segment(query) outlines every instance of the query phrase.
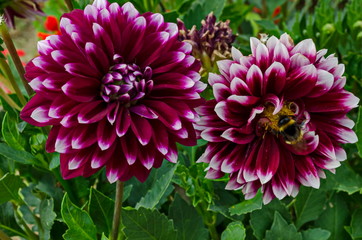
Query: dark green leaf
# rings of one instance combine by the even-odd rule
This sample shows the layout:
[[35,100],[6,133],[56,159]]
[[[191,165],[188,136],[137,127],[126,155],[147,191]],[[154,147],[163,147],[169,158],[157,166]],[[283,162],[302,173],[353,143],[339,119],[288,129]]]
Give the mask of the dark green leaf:
[[251,214],[250,224],[257,239],[264,239],[264,236],[267,229],[270,229],[274,219],[274,214],[275,212],[279,212],[282,216],[285,219],[289,222],[291,218],[290,214],[288,210],[284,204],[280,201],[276,199],[273,199],[268,205],[264,205],[262,209],[260,210],[253,211]]
[[247,213],[255,211],[253,210],[261,209],[262,207],[262,193],[259,191],[254,198],[250,199],[251,200],[246,200],[231,207],[229,209],[231,215],[241,215]]
[[20,188],[25,187],[25,185],[20,177],[10,174],[6,174],[1,178],[0,179],[0,204],[4,203],[11,200],[17,201],[21,201],[18,192]]
[[324,191],[318,190],[312,188],[306,187],[301,187],[298,195],[296,199],[295,208],[297,218],[296,220],[296,224],[297,228],[300,228],[303,224],[313,220],[317,219],[319,215],[323,210],[325,203],[326,196]]
[[221,236],[221,240],[244,240],[246,236],[245,229],[242,223],[240,222],[231,222],[223,232]]
[[93,222],[88,213],[83,210],[79,208],[71,202],[67,194],[65,194],[62,202],[61,213],[63,219],[69,228],[63,236],[67,240],[83,239],[86,240],[93,240],[97,239],[96,232],[96,228]]
[[145,240],[149,239],[158,240],[164,240],[177,239],[177,233],[173,226],[173,222],[169,220],[166,216],[160,213],[156,210],[152,210],[143,208],[139,208],[138,210],[125,208],[122,212],[122,222],[125,227],[124,232],[127,240]]
[[191,6],[186,13],[183,18],[186,27],[189,29],[194,25],[196,25],[198,29],[200,28],[201,24],[201,20],[205,19],[208,14],[212,11],[213,11],[217,19],[221,14],[224,7],[225,1],[226,0],[198,0],[193,2]]
[[302,240],[302,236],[301,233],[298,233],[296,227],[292,224],[288,225],[288,224],[284,218],[277,212],[275,212],[274,219],[271,229],[266,232],[266,240]]
[[7,203],[1,204],[0,207],[0,229],[1,229],[10,236],[14,236],[12,235],[26,237],[25,233],[23,231],[16,222],[14,215],[14,210],[12,204],[13,203],[8,202]]
[[208,239],[208,230],[204,226],[202,218],[193,207],[189,205],[177,194],[174,200],[170,206],[169,213],[169,219],[173,219],[175,227],[178,233],[178,240],[199,240]]
[[40,204],[39,208],[40,220],[41,228],[39,228],[39,235],[40,239],[50,239],[50,232],[54,223],[54,221],[56,217],[56,215],[54,211],[54,203],[53,199],[43,199]]
[[358,149],[358,153],[361,158],[362,158],[362,126],[362,106],[359,106],[357,122],[355,128],[355,129],[358,139],[360,139],[361,140],[356,143]]
[[158,179],[155,180],[152,185],[149,189],[145,196],[141,198],[141,200],[137,203],[136,208],[144,207],[147,208],[154,208],[160,201],[166,192],[170,184],[175,171],[177,166],[177,164],[171,164],[173,165],[166,164],[168,171],[167,171],[163,174],[158,176]]
[[101,240],[108,240],[108,239],[103,232],[102,235]]
[[348,207],[345,201],[341,195],[337,194],[328,202],[327,207],[322,213],[319,218],[315,221],[315,225],[324,229],[330,231],[331,235],[329,239],[332,240],[348,239],[348,233],[344,230],[344,226],[348,224],[348,220],[349,214]]
[[36,163],[36,160],[34,156],[27,152],[23,151],[17,150],[11,147],[4,143],[0,143],[0,154],[11,160],[18,162],[22,164],[32,164]]
[[328,240],[330,235],[331,235],[329,231],[319,228],[312,228],[314,229],[309,229],[305,231],[302,232],[303,239],[306,240]]
[[358,209],[353,213],[351,223],[351,232],[353,239],[362,238],[362,209]]
[[114,201],[95,189],[91,188],[90,195],[89,212],[97,228],[98,233],[102,233],[103,232],[108,235],[110,233],[112,226],[113,213],[114,205]]
[[4,139],[5,142],[11,147],[17,150],[24,150],[23,144],[24,146],[24,144],[17,127],[17,121],[14,121],[14,119],[11,119],[8,113],[9,112],[6,112],[3,119],[2,126],[2,135]]

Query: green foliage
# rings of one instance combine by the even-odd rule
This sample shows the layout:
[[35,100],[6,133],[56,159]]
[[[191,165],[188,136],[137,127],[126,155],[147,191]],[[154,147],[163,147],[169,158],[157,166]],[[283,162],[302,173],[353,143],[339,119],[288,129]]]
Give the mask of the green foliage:
[[11,200],[14,201],[20,202],[21,201],[20,197],[18,193],[19,189],[25,186],[20,177],[11,174],[7,174],[0,178],[0,193],[1,191],[0,198],[0,204],[6,203],[6,202]]
[[[358,112],[358,116],[356,124],[355,129],[358,139],[362,140],[362,106],[360,106]],[[358,141],[357,143],[358,153],[361,158],[362,158],[362,141]]]
[[65,194],[62,202],[62,206],[61,210],[62,218],[69,228],[63,236],[65,240],[66,239],[72,240],[77,239],[92,240],[97,239],[96,234],[97,230],[92,220],[87,212],[81,209],[72,203],[69,198],[67,194]]
[[100,233],[105,233],[107,236],[111,231],[114,205],[114,201],[100,192],[95,189],[92,188],[90,192],[89,213],[93,220],[97,228],[97,232]]
[[288,224],[284,218],[277,212],[275,212],[273,224],[272,223],[271,229],[266,232],[266,240],[302,240],[302,236],[301,233],[298,233],[296,227],[292,224]]
[[231,215],[240,215],[248,213],[262,208],[262,193],[259,191],[255,197],[249,200],[246,200],[240,203],[233,206],[229,209]]
[[246,236],[245,229],[242,223],[238,222],[231,222],[224,231],[221,236],[221,240],[244,240]]
[[296,225],[299,228],[304,224],[310,221],[317,219],[320,213],[323,212],[323,209],[325,205],[326,196],[324,192],[320,190],[313,189],[311,188],[301,187],[300,191],[296,199],[295,208],[297,218]]
[[178,236],[177,240],[203,240],[208,239],[208,231],[205,227],[203,223],[203,219],[192,206],[188,204],[177,194],[169,209],[169,215],[168,213],[169,218],[173,220],[176,229],[178,233]]
[[328,240],[330,236],[330,232],[329,231],[318,228],[312,228],[314,229],[309,229],[302,232],[303,239],[308,240]]
[[351,223],[351,237],[354,239],[362,238],[362,209],[358,209],[353,213]]
[[177,232],[174,228],[173,223],[167,217],[156,210],[152,210],[143,208],[135,209],[127,209],[127,208],[123,210],[122,217],[122,222],[125,227],[124,231],[126,238],[130,240],[141,239],[153,239],[162,240],[177,239]]

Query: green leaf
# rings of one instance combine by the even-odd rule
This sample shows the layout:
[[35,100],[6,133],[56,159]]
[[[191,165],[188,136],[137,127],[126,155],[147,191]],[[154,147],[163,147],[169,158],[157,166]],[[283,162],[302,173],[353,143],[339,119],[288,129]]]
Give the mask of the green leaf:
[[107,235],[111,232],[112,226],[113,213],[114,205],[114,201],[95,189],[91,188],[90,195],[89,212],[97,228],[98,233],[102,233],[103,232]]
[[122,222],[125,228],[123,229],[127,240],[146,240],[150,239],[157,240],[164,240],[177,239],[177,233],[173,226],[173,222],[164,215],[160,213],[156,210],[152,210],[143,208],[137,209],[129,209],[125,208],[122,212]]
[[348,225],[348,220],[349,214],[348,207],[344,199],[341,195],[337,194],[327,203],[326,208],[315,222],[316,226],[326,230],[330,231],[331,235],[329,239],[332,240],[348,239],[348,235],[344,228],[345,225]]
[[312,221],[318,218],[319,214],[323,212],[323,208],[325,204],[325,202],[326,196],[324,191],[318,190],[312,188],[306,187],[301,187],[295,203],[295,209],[297,218],[296,221],[296,225],[298,229],[305,223]]
[[223,232],[221,236],[221,240],[244,240],[246,236],[245,229],[242,223],[240,222],[231,222]]
[[292,224],[288,225],[288,224],[284,218],[277,212],[275,212],[274,219],[271,229],[266,232],[266,240],[302,240],[302,236],[301,233],[298,233],[296,227]]
[[177,194],[169,209],[169,218],[174,220],[173,221],[178,233],[178,240],[199,240],[208,239],[208,230],[204,226],[202,218],[193,207],[189,205]]
[[1,229],[10,236],[21,236],[26,239],[26,236],[24,232],[19,226],[16,221],[14,215],[14,209],[12,205],[12,203],[8,202],[7,203],[1,204],[0,207],[0,229]]
[[212,10],[217,19],[221,14],[225,4],[225,0],[195,0],[184,16],[183,19],[185,26],[189,29],[194,25],[196,25],[198,29],[199,29],[201,25],[201,21],[206,18],[207,14],[208,15]]
[[329,177],[331,178],[327,180],[333,180],[336,184],[334,188],[335,190],[340,191],[346,192],[350,195],[354,193],[362,190],[362,177],[358,174],[350,167],[345,163],[343,163],[340,167],[336,169],[336,174],[327,173],[327,178]]
[[319,228],[312,228],[314,229],[309,229],[305,231],[302,232],[303,239],[306,240],[328,240],[330,235],[331,235],[329,231]]
[[14,119],[11,119],[8,113],[9,112],[6,112],[3,119],[2,126],[2,135],[4,139],[4,140],[8,145],[17,150],[24,150],[22,139],[18,129],[17,126],[17,121],[14,121]]
[[40,204],[39,208],[40,220],[41,228],[39,228],[39,235],[40,239],[50,239],[50,232],[54,223],[54,221],[56,217],[56,215],[54,211],[54,203],[53,199],[43,199]]
[[240,215],[248,213],[258,209],[261,209],[262,207],[262,194],[259,190],[255,197],[249,200],[245,200],[242,202],[232,206],[232,207],[229,208],[229,211],[231,215]]
[[67,194],[65,194],[62,203],[61,210],[61,214],[63,219],[69,228],[63,236],[67,240],[73,240],[77,239],[88,240],[93,240],[97,239],[96,228],[93,222],[88,213],[83,210],[79,208],[71,202]]
[[103,232],[102,235],[101,240],[109,240],[105,235]]
[[36,160],[34,156],[27,152],[19,150],[17,150],[11,147],[4,143],[0,143],[0,154],[9,159],[17,162],[23,164],[32,164],[36,163]]
[[356,146],[357,144],[358,152],[359,155],[362,159],[362,106],[359,106],[357,122],[355,128],[356,133],[358,138],[360,141],[357,141]]
[[282,216],[285,219],[289,222],[291,218],[290,214],[288,210],[284,204],[280,201],[276,199],[273,199],[268,205],[264,205],[262,209],[261,210],[257,210],[252,212],[250,218],[250,224],[257,239],[264,239],[264,236],[267,229],[270,229],[274,219],[274,214],[275,212],[279,212]]
[[163,175],[158,176],[158,179],[155,180],[152,185],[149,189],[145,196],[141,198],[141,200],[137,203],[136,207],[137,209],[141,207],[149,208],[151,209],[155,207],[160,201],[166,192],[170,184],[175,171],[177,166],[177,164],[171,164],[173,165],[166,164],[166,165],[168,169]]
[[0,204],[4,203],[11,200],[17,201],[21,201],[20,197],[18,193],[19,189],[25,187],[25,184],[23,183],[21,178],[12,174],[5,174],[0,180]]
[[362,209],[358,209],[353,213],[351,223],[351,234],[353,238],[353,239],[362,238]]

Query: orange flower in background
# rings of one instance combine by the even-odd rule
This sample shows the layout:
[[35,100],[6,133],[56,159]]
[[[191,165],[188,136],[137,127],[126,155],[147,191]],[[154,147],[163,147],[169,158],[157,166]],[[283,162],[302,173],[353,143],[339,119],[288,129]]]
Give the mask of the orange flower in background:
[[38,36],[41,40],[45,40],[48,36],[53,35],[60,35],[59,23],[58,19],[54,16],[47,16],[47,17],[44,24],[45,29],[51,33],[38,32]]

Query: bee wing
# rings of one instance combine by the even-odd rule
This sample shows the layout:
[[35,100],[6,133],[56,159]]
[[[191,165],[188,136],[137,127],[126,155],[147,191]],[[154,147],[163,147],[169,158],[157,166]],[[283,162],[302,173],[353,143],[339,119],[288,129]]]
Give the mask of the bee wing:
[[284,146],[293,153],[299,155],[304,155],[308,154],[312,152],[317,148],[319,141],[319,136],[314,133],[316,132],[307,132],[305,133],[304,133],[302,138],[298,141],[294,143],[289,144],[284,141],[282,141]]

